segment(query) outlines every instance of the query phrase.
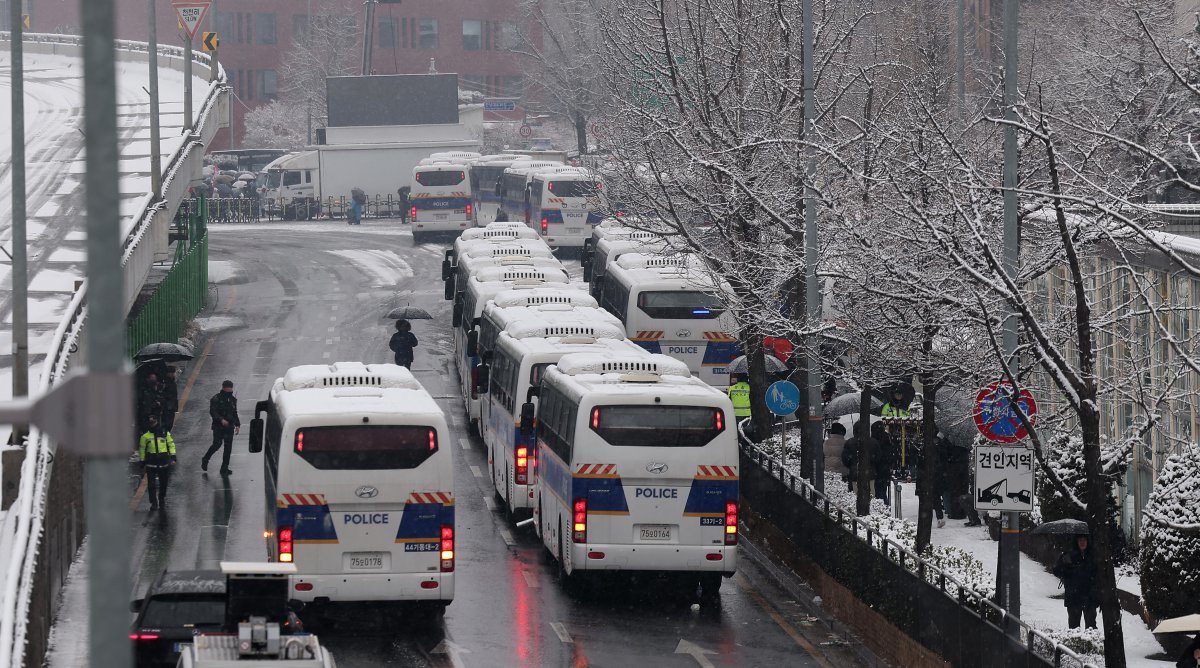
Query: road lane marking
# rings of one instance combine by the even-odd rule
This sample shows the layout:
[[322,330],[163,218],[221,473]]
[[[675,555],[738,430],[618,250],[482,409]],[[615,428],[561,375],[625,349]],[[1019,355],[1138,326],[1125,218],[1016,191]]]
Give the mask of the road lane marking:
[[[527,586],[531,588],[537,588],[540,586],[535,575],[532,572],[525,570],[522,574]],[[565,629],[562,634],[559,634],[560,640],[565,633]],[[564,640],[563,642],[569,642],[569,636],[567,636],[568,640]]]
[[336,330],[336,328],[331,326],[327,329],[328,333],[334,333]]
[[483,494],[484,503],[488,510],[494,512],[496,509],[496,504],[494,500],[491,495],[486,490]]
[[467,451],[471,449],[470,441],[466,438],[460,438],[459,440],[461,448]]
[[551,622],[550,625],[552,629],[563,644],[572,644],[573,640],[566,629],[564,624],[560,622]]
[[799,646],[803,649],[823,668],[831,668],[824,658],[812,644],[796,629],[758,592],[750,586],[743,576],[739,574],[733,578],[739,587],[748,594],[755,603],[766,612],[779,627]]
[[470,468],[475,478],[482,478],[483,474],[482,470],[476,465],[471,465]]
[[502,539],[506,545],[511,547],[515,545],[515,541],[511,533],[505,528],[501,527],[499,530]]
[[332,304],[331,306],[331,310],[335,311],[338,310],[339,306],[338,304]]
[[333,339],[331,338],[326,338],[325,341],[325,345],[333,345]]

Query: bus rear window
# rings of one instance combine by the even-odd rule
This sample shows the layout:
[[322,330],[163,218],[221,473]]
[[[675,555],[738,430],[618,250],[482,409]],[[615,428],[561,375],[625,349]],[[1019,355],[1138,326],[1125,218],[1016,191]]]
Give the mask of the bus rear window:
[[638,293],[637,307],[651,317],[663,319],[714,319],[719,317],[724,309],[719,304],[719,300],[712,295],[698,291],[675,290],[677,291],[650,291]]
[[589,421],[590,428],[610,445],[637,447],[701,447],[710,442],[725,429],[725,415],[719,408],[707,407],[652,405],[634,406],[601,406],[593,408]]
[[601,184],[596,182],[576,181],[552,181],[547,184],[547,190],[555,197],[587,197],[594,196],[601,187]]
[[381,426],[350,426],[310,427],[298,430],[295,437],[294,452],[315,468],[322,470],[382,470],[415,468],[431,457],[438,449],[436,430],[429,427],[385,425]]
[[462,183],[465,179],[465,171],[435,171],[415,172],[414,179],[423,186],[433,187],[444,186],[452,186]]

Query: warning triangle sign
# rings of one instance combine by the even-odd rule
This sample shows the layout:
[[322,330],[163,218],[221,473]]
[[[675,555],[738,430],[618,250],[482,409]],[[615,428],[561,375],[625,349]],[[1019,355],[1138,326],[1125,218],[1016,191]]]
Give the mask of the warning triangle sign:
[[187,34],[189,41],[193,39],[211,4],[211,0],[173,0],[172,5],[176,9],[180,22]]

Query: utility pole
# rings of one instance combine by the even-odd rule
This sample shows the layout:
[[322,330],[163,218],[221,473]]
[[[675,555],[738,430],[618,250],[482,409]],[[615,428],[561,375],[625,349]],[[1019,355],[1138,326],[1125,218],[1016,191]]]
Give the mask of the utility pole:
[[[1018,61],[1017,55],[1018,37],[1018,0],[1004,0],[1004,118],[1007,122],[1004,126],[1003,205],[1004,245],[1002,263],[1004,272],[1015,282],[1019,269],[1018,197],[1016,190],[1018,183],[1018,150],[1015,124],[1016,120]],[[998,559],[999,592],[1001,604],[1013,618],[1020,618],[1020,512],[1003,512]],[[1017,347],[1017,315],[1010,309],[1005,318],[1002,339],[1004,360],[1013,370],[1018,369],[1015,358]],[[1014,623],[1009,629],[1010,633],[1019,634],[1019,630]]]
[[160,128],[159,83],[157,60],[156,0],[147,0],[149,21],[148,46],[150,113],[150,152],[151,168],[152,202],[157,203],[161,198],[162,194],[161,137]]
[[[130,589],[128,532],[127,451],[133,437],[129,396],[131,391],[125,366],[124,312],[118,196],[114,0],[79,0],[83,25],[84,97],[85,118],[88,305],[87,337],[89,374],[98,381],[81,411],[90,429],[87,446],[101,451],[86,461],[85,494],[87,530],[96,539],[90,542],[88,582],[90,665],[122,667],[131,665],[127,601]],[[114,402],[114,413],[96,416],[104,401]]]
[[[24,121],[23,40],[23,21],[22,0],[10,0],[11,90],[12,116],[11,120],[12,146],[11,174],[12,196],[12,217],[11,230],[12,252],[12,345],[13,357],[12,394],[14,398],[28,396],[28,310],[26,164]],[[13,444],[18,444],[25,430],[13,429]]]
[[362,70],[361,73],[365,77],[371,74],[373,46],[373,29],[376,0],[365,0],[366,10],[366,16],[363,43]]
[[[817,274],[818,252],[815,181],[817,173],[816,153],[810,146],[805,148],[807,156],[807,178],[804,207],[805,219],[805,269],[806,319],[809,328],[816,328],[822,320],[822,306]],[[805,351],[807,358],[806,381],[808,396],[808,414],[802,427],[808,430],[813,460],[812,486],[819,491],[824,491],[824,467],[821,388],[823,383],[819,353],[820,334],[811,333],[806,336]],[[815,141],[814,121],[815,117],[815,77],[813,59],[814,32],[812,0],[803,0],[802,10],[803,38],[802,44],[804,136],[807,143]]]

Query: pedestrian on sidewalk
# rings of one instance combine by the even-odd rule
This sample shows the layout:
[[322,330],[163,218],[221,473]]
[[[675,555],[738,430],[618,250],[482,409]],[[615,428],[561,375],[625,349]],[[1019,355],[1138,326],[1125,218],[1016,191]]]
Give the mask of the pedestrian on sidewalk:
[[842,456],[846,441],[846,430],[843,424],[833,423],[829,430],[829,434],[823,443],[824,467],[826,472],[837,475],[844,481],[849,481],[850,470],[843,461]]
[[[945,479],[943,462],[945,455],[943,450],[939,449],[937,458],[934,464],[934,468],[928,480],[924,474],[924,451],[921,455],[921,462],[917,467],[917,473],[915,481],[916,492],[919,498],[926,489],[926,485],[931,485],[930,491],[933,498],[933,509],[937,522],[937,528],[945,528],[945,519],[943,502]],[[945,447],[946,443],[941,443],[938,448]],[[939,440],[942,435],[938,434]]]
[[139,442],[139,459],[144,467],[147,478],[148,490],[151,512],[165,507],[165,497],[172,467],[177,463],[176,447],[171,434],[159,424],[158,417],[151,415],[148,419],[148,428],[142,435]]
[[411,331],[411,324],[408,320],[400,319],[395,324],[396,331],[390,338],[389,347],[394,353],[395,364],[405,367],[410,369],[414,359],[414,349],[418,344],[417,338]]
[[409,214],[411,186],[401,186],[397,192],[400,211],[401,223],[406,225],[409,221]]
[[1069,628],[1074,629],[1079,627],[1081,615],[1083,617],[1087,628],[1096,629],[1096,609],[1099,604],[1095,591],[1097,570],[1087,535],[1075,536],[1072,546],[1060,556],[1052,571],[1055,576],[1059,578],[1065,590],[1064,603],[1067,608]]
[[876,422],[871,429],[871,436],[878,445],[877,455],[874,459],[876,473],[874,477],[875,497],[890,506],[890,484],[893,478],[892,473],[896,458],[896,450],[885,425],[881,422]]
[[222,389],[210,399],[210,413],[213,436],[212,444],[202,459],[201,469],[207,472],[208,462],[217,450],[223,447],[221,474],[229,476],[232,472],[229,466],[233,436],[240,432],[240,421],[237,411],[237,400],[233,393],[234,385],[232,381],[226,379],[222,385]]
[[136,403],[137,411],[137,429],[139,434],[149,427],[149,417],[153,416],[160,417],[162,412],[163,404],[162,390],[157,371],[151,370],[145,374],[137,391]]
[[868,480],[874,480],[878,468],[873,463],[877,461],[879,454],[879,444],[871,436],[865,421],[861,421],[853,423],[854,436],[845,443],[842,454],[842,460],[849,472],[850,491],[854,491],[856,484],[859,480],[860,466],[864,459],[869,459]]
[[179,405],[177,381],[177,369],[173,366],[168,366],[165,371],[165,375],[161,384],[162,412],[160,423],[165,430],[172,431]]

